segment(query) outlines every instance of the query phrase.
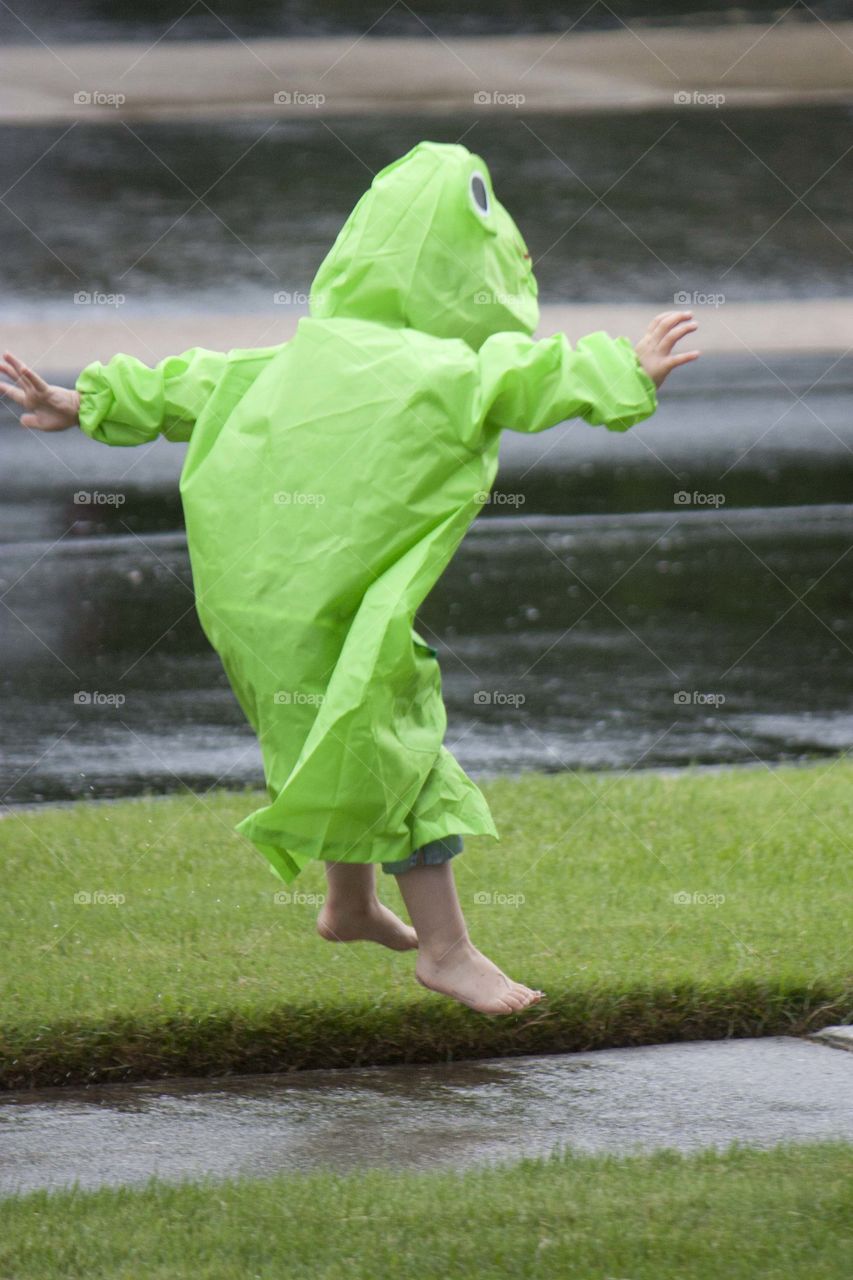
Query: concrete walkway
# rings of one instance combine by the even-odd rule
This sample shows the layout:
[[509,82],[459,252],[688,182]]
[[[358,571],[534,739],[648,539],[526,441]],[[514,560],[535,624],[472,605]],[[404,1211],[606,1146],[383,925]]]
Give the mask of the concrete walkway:
[[0,90],[0,120],[18,123],[79,120],[112,123],[116,120],[277,118],[292,121],[308,117],[375,113],[578,112],[654,108],[715,111],[724,102],[726,106],[848,102],[853,91],[853,22],[740,24],[703,28],[621,27],[613,31],[457,38],[330,37],[192,42],[25,45],[4,48]]
[[[76,372],[93,360],[106,361],[119,350],[151,364],[196,345],[215,350],[270,346],[290,339],[303,310],[272,306],[256,313],[147,312],[111,307],[69,306],[59,313],[54,307],[48,317],[0,320],[0,344],[37,368]],[[804,299],[787,302],[726,302],[720,306],[675,302],[674,294],[654,304],[626,304],[542,305],[539,337],[563,331],[572,343],[598,328],[637,341],[657,311],[691,308],[700,326],[694,345],[704,354],[760,354],[774,351],[843,353],[853,348],[853,299]]]
[[808,1142],[828,1138],[853,1140],[853,1055],[814,1041],[777,1037],[688,1043],[575,1054],[443,1064],[100,1087],[9,1094],[0,1105],[0,1192],[69,1186],[76,1179],[82,1187],[139,1183],[154,1174],[171,1181],[329,1169],[344,1171],[377,1166],[413,1170],[511,1161],[567,1147],[582,1151],[622,1153],[668,1147],[685,1151],[726,1146],[736,1139],[753,1147],[768,1147],[785,1140]]

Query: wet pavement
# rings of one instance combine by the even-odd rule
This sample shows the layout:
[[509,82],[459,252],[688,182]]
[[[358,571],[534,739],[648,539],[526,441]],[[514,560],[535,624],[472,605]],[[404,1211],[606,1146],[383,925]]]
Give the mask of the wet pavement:
[[[424,116],[411,107],[383,116],[337,118],[332,127],[312,111],[290,119],[177,120],[105,126],[87,120],[21,127],[0,122],[0,179],[8,207],[0,211],[5,253],[0,319],[10,343],[19,322],[70,310],[65,326],[100,318],[114,324],[115,350],[123,350],[133,313],[150,308],[207,314],[240,310],[267,313],[272,336],[246,345],[276,343],[278,319],[293,305],[307,305],[312,279],[344,221],[375,173],[426,137],[437,142],[463,142],[489,163],[496,190],[518,224],[532,255],[542,303],[648,303],[652,315],[674,305],[725,307],[734,302],[848,299],[853,291],[849,189],[853,172],[849,106],[642,110],[635,103],[630,111],[587,116],[582,123],[559,115],[509,116],[470,111]],[[31,356],[42,365],[56,360],[52,343]],[[179,352],[197,342],[189,325]],[[748,356],[754,335],[744,333],[741,349]],[[77,83],[60,92],[70,106]]]
[[[439,651],[449,722],[447,742],[464,768],[484,778],[524,770],[798,762],[850,750],[853,744],[853,670],[848,660],[853,631],[849,570],[853,506],[836,506],[584,516],[498,516],[479,519],[419,617],[421,631]],[[262,785],[259,748],[195,619],[185,539],[181,532],[67,537],[54,546],[46,528],[32,543],[7,543],[0,582],[7,591],[0,627],[3,654],[0,790],[7,805],[225,786]],[[553,453],[550,484],[540,480],[542,506],[562,480]],[[155,521],[157,505],[139,505]]]
[[[8,5],[0,7],[0,38],[12,45],[63,44],[62,56],[72,56],[66,42],[135,40],[169,45],[191,39],[221,43],[230,35],[237,40],[293,41],[303,37],[317,38],[338,36],[353,44],[353,38],[407,36],[427,45],[431,34],[442,37],[553,32],[603,30],[618,37],[627,21],[649,28],[667,25],[689,26],[691,19],[699,25],[707,48],[710,7],[706,0],[677,0],[676,4],[650,5],[647,0],[620,0],[618,17],[608,6],[590,5],[587,0],[528,0],[522,5],[510,0],[468,0],[464,7],[450,0],[436,0],[428,7],[428,23],[407,5],[388,5],[386,0],[327,0],[321,5],[305,0],[248,5],[242,0],[222,0],[214,7],[193,4],[181,11],[139,0],[124,0],[121,5],[104,4],[102,0],[79,0],[73,5],[57,5],[54,0],[27,0],[26,22]],[[774,0],[750,0],[737,10],[738,23],[777,19],[773,26],[788,17],[790,9],[781,14]],[[831,21],[844,6],[824,3],[796,11],[792,23],[798,31],[811,21]],[[212,99],[229,87],[214,81],[206,86],[206,99]],[[748,42],[755,37],[747,25],[742,38]],[[393,70],[386,60],[381,69],[386,76]],[[640,40],[630,30],[625,32],[638,45]]]
[[600,1153],[623,1153],[667,1147],[685,1151],[729,1145],[734,1140],[762,1149],[786,1140],[853,1139],[853,1056],[818,1042],[784,1037],[675,1044],[539,1057],[215,1079],[12,1093],[0,1105],[0,1194],[39,1188],[139,1184],[153,1174],[167,1181],[378,1167],[406,1170],[467,1167],[543,1155],[561,1148]]

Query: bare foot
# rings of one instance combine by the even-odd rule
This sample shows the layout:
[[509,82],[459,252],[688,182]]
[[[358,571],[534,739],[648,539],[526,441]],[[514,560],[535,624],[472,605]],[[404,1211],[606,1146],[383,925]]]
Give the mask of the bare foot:
[[457,1000],[480,1012],[493,1015],[514,1013],[542,999],[545,994],[513,981],[469,942],[461,942],[440,958],[430,957],[422,952],[417,961],[415,976],[420,983],[429,989]]
[[348,942],[364,940],[375,942],[397,951],[401,951],[418,948],[418,940],[415,930],[403,922],[393,911],[375,899],[372,903],[358,907],[332,908],[326,902],[321,909],[317,921],[317,932],[327,941]]

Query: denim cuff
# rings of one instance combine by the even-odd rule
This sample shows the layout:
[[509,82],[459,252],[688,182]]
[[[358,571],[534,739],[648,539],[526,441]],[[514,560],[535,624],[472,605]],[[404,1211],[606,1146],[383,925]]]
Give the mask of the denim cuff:
[[461,835],[452,835],[427,843],[416,850],[406,859],[395,862],[384,862],[380,864],[384,872],[397,875],[421,865],[440,865],[463,851],[463,841]]

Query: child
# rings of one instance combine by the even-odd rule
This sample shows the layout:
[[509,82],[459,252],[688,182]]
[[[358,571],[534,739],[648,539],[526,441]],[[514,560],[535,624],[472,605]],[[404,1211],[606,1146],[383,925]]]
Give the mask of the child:
[[[540,1000],[544,993],[512,980],[471,944],[449,861],[462,850],[462,834],[498,834],[484,796],[442,744],[447,725],[436,652],[412,629],[415,613],[453,555],[495,478],[502,430],[537,432],[576,416],[619,432],[648,417],[657,407],[656,390],[670,371],[700,353],[673,354],[674,343],[696,327],[688,311],[660,314],[637,345],[596,331],[571,349],[563,333],[535,342],[538,291],[526,245],[509,214],[495,198],[486,164],[462,146],[422,142],[378,174],[344,225],[313,283],[310,311],[290,341],[264,349],[190,350],[150,368],[124,353],[84,368],[73,390],[51,386],[7,351],[0,390],[23,408],[22,425],[51,432],[78,424],[93,439],[122,447],[166,438],[189,442],[180,482],[199,619],[261,744],[269,802],[237,825],[287,884],[311,861],[324,860],[329,889],[316,926],[328,941],[371,940],[399,951],[417,947],[416,977],[423,985],[489,1015],[512,1013]],[[395,876],[414,929],[379,902],[375,890],[375,863]]]

